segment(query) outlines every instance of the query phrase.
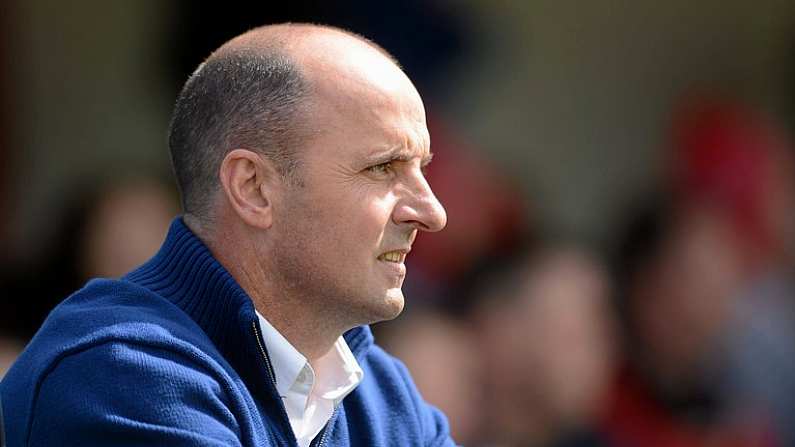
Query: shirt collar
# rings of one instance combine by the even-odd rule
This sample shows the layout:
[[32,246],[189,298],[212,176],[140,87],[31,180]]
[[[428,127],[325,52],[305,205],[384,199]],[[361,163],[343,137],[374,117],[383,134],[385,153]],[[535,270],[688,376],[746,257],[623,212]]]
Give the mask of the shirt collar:
[[363,378],[364,373],[342,336],[335,343],[329,353],[318,359],[316,365],[319,376],[316,387],[319,392],[319,397],[333,401],[335,406],[360,383]]
[[[310,366],[307,359],[277,330],[257,311],[257,315],[266,347],[270,356],[276,378],[276,387],[280,396],[285,397],[298,380],[302,371],[310,375],[309,381],[314,382],[316,372],[319,376],[315,386],[321,393],[320,397],[331,400],[337,404],[359,384],[363,378],[364,373],[343,337],[339,337],[329,352],[317,360],[316,364],[317,372]],[[308,395],[309,389],[301,393]]]
[[277,330],[258,312],[256,312],[262,332],[263,339],[266,345],[274,370],[277,390],[280,396],[285,397],[300,373],[307,363],[307,359]]

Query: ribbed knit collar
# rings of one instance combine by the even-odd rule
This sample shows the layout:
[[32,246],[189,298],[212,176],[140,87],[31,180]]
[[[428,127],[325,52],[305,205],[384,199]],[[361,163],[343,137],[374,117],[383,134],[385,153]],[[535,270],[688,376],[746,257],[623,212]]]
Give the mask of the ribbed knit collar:
[[[179,307],[195,321],[209,337],[224,356],[236,367],[236,358],[240,357],[240,346],[246,340],[251,340],[251,326],[257,319],[252,301],[227,270],[216,260],[206,246],[185,224],[182,218],[178,217],[172,223],[165,241],[157,254],[145,264],[129,274],[124,279],[138,284],[151,290]],[[368,326],[360,326],[345,333],[346,342],[356,357],[362,355],[373,341],[372,334]]]

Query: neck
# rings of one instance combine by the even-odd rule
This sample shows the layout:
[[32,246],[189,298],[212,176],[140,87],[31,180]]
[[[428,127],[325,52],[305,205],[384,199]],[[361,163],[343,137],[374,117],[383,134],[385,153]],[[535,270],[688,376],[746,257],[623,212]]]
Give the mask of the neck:
[[246,231],[229,231],[227,226],[222,226],[226,231],[211,231],[191,219],[184,218],[185,223],[205,244],[216,259],[230,274],[251,299],[257,311],[303,355],[307,358],[310,364],[330,351],[336,341],[348,327],[334,324],[334,318],[330,318],[328,312],[318,311],[315,301],[302,296],[289,286],[278,280],[279,275],[269,271],[261,260],[267,258],[251,248],[258,246],[258,242]]

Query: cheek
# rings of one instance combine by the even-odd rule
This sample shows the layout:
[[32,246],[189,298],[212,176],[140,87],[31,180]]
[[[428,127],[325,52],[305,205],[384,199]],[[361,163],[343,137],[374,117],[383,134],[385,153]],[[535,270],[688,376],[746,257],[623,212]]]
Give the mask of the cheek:
[[360,270],[363,257],[369,258],[386,243],[395,243],[386,233],[397,199],[395,193],[384,186],[358,184],[354,182],[342,183],[335,181],[328,181],[321,185],[310,185],[299,195],[294,196],[292,211],[286,221],[290,237],[303,239],[291,243],[304,247],[307,253],[318,257],[317,262],[337,261],[337,269],[346,269],[339,265],[340,257],[358,262],[344,263],[354,265]]
[[394,207],[394,201],[389,197],[371,197],[362,198],[342,206],[337,207],[333,221],[334,230],[338,232],[340,238],[349,238],[357,242],[367,245],[371,248],[377,248],[384,238],[386,229],[389,225]]

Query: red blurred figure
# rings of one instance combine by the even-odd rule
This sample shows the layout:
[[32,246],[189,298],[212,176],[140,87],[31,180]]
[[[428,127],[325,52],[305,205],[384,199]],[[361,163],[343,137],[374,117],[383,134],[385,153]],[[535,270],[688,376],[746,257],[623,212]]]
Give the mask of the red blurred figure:
[[714,98],[695,98],[682,108],[674,128],[675,156],[671,181],[681,201],[697,206],[713,206],[726,213],[735,238],[739,243],[743,272],[742,283],[737,289],[728,343],[728,373],[725,392],[738,401],[737,406],[748,406],[750,402],[769,411],[785,445],[795,445],[795,300],[795,157],[788,133],[770,116],[734,100]]
[[747,272],[752,275],[792,260],[795,228],[795,178],[792,147],[785,132],[770,118],[739,103],[715,98],[692,100],[682,108],[674,123],[674,147],[671,180],[673,187],[682,201],[721,208],[727,213],[742,244],[743,260]]

